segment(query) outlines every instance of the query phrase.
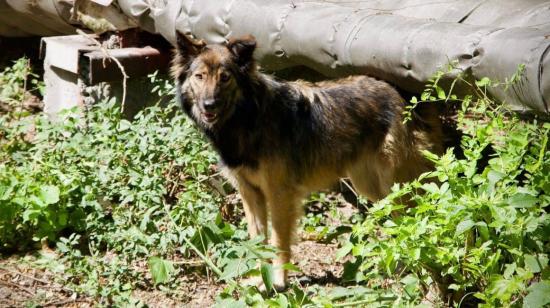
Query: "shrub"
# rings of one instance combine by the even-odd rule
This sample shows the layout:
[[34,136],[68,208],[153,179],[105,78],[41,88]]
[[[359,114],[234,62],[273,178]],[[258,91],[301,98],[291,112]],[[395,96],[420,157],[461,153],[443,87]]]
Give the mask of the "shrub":
[[[550,283],[550,268],[548,262],[550,247],[550,216],[547,209],[550,204],[550,154],[548,147],[550,124],[536,121],[523,121],[505,113],[503,109],[484,95],[478,97],[468,96],[463,100],[458,116],[458,125],[463,133],[460,148],[464,157],[459,157],[450,149],[440,157],[426,152],[427,157],[435,163],[436,170],[422,176],[417,180],[403,185],[395,185],[390,195],[370,208],[364,221],[354,226],[350,242],[342,248],[341,254],[351,254],[355,259],[347,267],[348,279],[373,282],[389,279],[401,285],[400,292],[404,298],[413,301],[426,300],[435,291],[446,304],[477,303],[484,307],[519,305],[522,301],[525,307],[541,307],[549,302],[548,294],[540,296]],[[410,207],[400,204],[401,196],[411,196],[415,207]],[[484,94],[483,87],[492,86],[488,79],[484,79],[475,86]]]

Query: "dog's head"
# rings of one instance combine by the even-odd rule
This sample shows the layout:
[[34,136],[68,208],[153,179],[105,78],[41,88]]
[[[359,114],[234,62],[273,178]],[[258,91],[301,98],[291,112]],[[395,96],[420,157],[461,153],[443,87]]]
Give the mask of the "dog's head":
[[252,56],[256,45],[255,37],[249,36],[237,39],[231,39],[227,44],[208,45],[203,41],[197,41],[177,31],[177,46],[172,65],[172,74],[177,83],[177,94],[185,111],[201,126],[208,129],[212,129],[222,124],[234,114],[237,105],[243,98],[242,85],[255,70]]

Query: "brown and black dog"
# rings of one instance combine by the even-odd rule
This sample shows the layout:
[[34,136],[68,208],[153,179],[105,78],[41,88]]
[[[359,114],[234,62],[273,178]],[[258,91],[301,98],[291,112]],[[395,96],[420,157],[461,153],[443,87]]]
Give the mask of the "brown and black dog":
[[275,265],[274,286],[284,288],[288,274],[280,267],[291,260],[291,242],[301,211],[301,201],[313,191],[329,187],[343,177],[349,177],[357,191],[373,201],[383,198],[394,183],[408,181],[431,169],[432,165],[421,154],[422,149],[437,153],[442,152],[441,127],[436,115],[403,124],[404,99],[388,83],[365,76],[354,76],[342,79],[316,83],[279,81],[258,71],[252,57],[257,43],[252,36],[230,40],[225,44],[208,45],[177,32],[177,47],[173,61],[172,73],[177,83],[177,96],[183,108],[209,139],[220,156],[227,177],[238,190],[242,198],[250,236],[267,235],[268,215],[272,224],[271,243],[279,250]]

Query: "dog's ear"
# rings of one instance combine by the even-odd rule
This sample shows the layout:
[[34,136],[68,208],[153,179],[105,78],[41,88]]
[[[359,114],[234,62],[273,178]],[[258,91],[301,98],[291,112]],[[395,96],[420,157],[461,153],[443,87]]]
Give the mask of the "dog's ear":
[[198,41],[193,39],[177,30],[176,31],[176,48],[175,48],[170,70],[172,77],[180,81],[186,78],[185,73],[189,66],[192,59],[203,51],[206,45],[206,43],[202,40]]
[[202,52],[207,43],[203,40],[196,40],[184,34],[178,30],[176,30],[176,39],[177,45],[176,47],[179,54],[186,58],[190,58],[197,55]]
[[230,39],[227,45],[228,49],[232,52],[236,59],[237,65],[244,66],[252,62],[253,58],[253,54],[256,47],[256,39],[252,35],[248,35],[241,38],[236,38]]

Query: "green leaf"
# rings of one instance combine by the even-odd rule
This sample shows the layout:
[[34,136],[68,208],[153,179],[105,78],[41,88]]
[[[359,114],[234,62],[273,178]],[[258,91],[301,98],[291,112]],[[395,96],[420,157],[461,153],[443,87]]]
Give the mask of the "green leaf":
[[128,120],[122,119],[119,123],[119,131],[122,132],[127,130],[131,128],[132,124]]
[[58,202],[59,201],[60,191],[58,187],[57,186],[49,185],[45,185],[40,188],[39,198],[47,205],[54,204]]
[[32,221],[33,221],[40,216],[42,212],[41,210],[33,209],[28,209],[24,211],[22,215],[23,218],[23,222]]
[[495,170],[490,170],[487,175],[487,177],[489,181],[491,187],[494,187],[496,183],[502,179],[507,175],[503,173]]
[[343,277],[345,281],[355,281],[359,282],[363,280],[364,279],[364,275],[362,273],[359,269],[359,268],[362,264],[362,259],[358,258],[353,262],[349,261],[344,264],[344,271],[342,277]]
[[517,267],[516,263],[514,262],[515,263],[506,264],[505,266],[505,270],[503,274],[504,278],[509,279],[514,273]]
[[229,259],[223,269],[223,272],[219,279],[226,280],[227,280],[244,274],[250,271],[252,268],[248,263],[241,259]]
[[456,236],[460,235],[472,228],[475,224],[471,219],[465,219],[458,224],[456,228],[455,235]]
[[336,256],[336,260],[339,260],[349,254],[354,246],[352,242],[347,242],[337,251]]
[[509,301],[511,296],[515,293],[519,291],[523,288],[523,284],[517,279],[505,279],[500,276],[496,276],[492,282],[489,286],[487,290],[490,294],[491,293],[500,300],[505,302]]
[[271,264],[269,263],[262,263],[260,270],[263,282],[265,286],[267,291],[271,291],[273,288],[273,268]]
[[419,286],[419,282],[418,278],[411,274],[408,275],[401,279],[401,283],[402,283],[404,288],[408,294],[412,294],[417,290]]
[[279,307],[284,308],[289,307],[289,303],[287,297],[286,298],[285,294],[278,294],[276,300],[277,303]]
[[61,227],[65,227],[67,225],[68,219],[68,213],[64,210],[59,213],[58,214],[58,218],[57,216],[59,226]]
[[489,230],[487,225],[485,222],[481,221],[476,223],[477,229],[481,237],[484,241],[488,241],[490,236]]
[[295,265],[291,263],[286,263],[281,266],[281,269],[289,271],[297,272],[302,273],[302,270],[298,267]]
[[353,290],[349,288],[341,287],[340,288],[339,286],[332,289],[329,294],[329,298],[334,301],[335,300],[337,300],[351,296],[354,294]]
[[245,308],[250,306],[243,300],[238,300],[238,301],[231,297],[218,301],[213,307],[216,308],[224,308],[228,307],[235,308]]
[[529,294],[524,298],[523,305],[524,308],[534,308],[543,307],[550,303],[550,281],[542,281],[532,285],[528,288]]
[[155,285],[161,283],[165,283],[169,280],[171,276],[174,271],[174,267],[172,262],[167,260],[162,259],[158,257],[151,257],[148,261],[149,269],[154,281]]
[[479,87],[483,87],[491,84],[491,80],[487,77],[484,77],[480,80],[475,82],[475,84]]
[[525,255],[524,258],[525,265],[527,269],[528,269],[533,273],[538,273],[542,271],[548,264],[548,257],[545,255],[538,256],[534,255]]
[[508,199],[508,204],[513,207],[518,208],[528,208],[532,207],[537,203],[538,199],[535,197],[529,194],[523,193],[518,193]]
[[440,99],[444,99],[446,98],[445,91],[441,87],[436,85],[435,88],[437,93],[437,97]]
[[436,183],[431,182],[429,183],[427,183],[423,184],[421,188],[428,192],[432,194],[439,194],[439,188]]

